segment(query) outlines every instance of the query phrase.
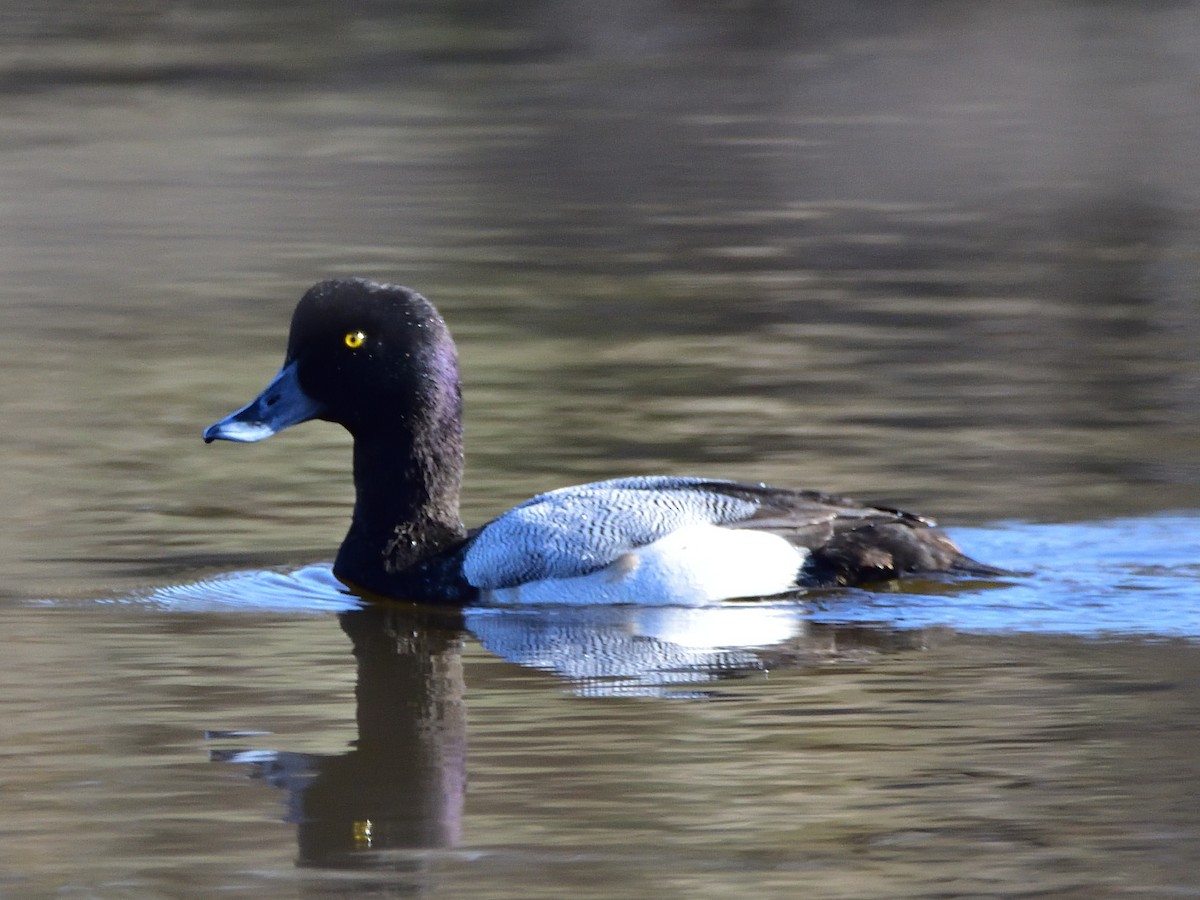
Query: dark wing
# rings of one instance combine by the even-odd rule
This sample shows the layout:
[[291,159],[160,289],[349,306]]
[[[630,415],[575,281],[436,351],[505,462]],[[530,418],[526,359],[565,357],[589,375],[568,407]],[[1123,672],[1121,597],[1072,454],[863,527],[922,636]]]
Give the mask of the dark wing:
[[848,498],[812,491],[796,491],[760,486],[711,482],[707,488],[756,503],[754,514],[728,526],[768,531],[808,549],[810,554],[800,576],[800,586],[852,585],[887,580],[906,575],[944,573],[990,577],[1006,574],[1003,570],[982,564],[964,555],[954,542],[930,519],[898,509],[870,506]]

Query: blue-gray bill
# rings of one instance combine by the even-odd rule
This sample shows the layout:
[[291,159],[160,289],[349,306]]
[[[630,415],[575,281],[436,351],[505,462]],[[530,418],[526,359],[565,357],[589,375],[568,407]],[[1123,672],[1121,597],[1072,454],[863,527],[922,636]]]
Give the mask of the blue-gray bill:
[[290,426],[318,417],[321,412],[321,405],[305,393],[298,380],[296,361],[286,364],[269,384],[253,401],[210,426],[203,432],[206,444],[218,439],[240,442],[254,442],[262,440]]

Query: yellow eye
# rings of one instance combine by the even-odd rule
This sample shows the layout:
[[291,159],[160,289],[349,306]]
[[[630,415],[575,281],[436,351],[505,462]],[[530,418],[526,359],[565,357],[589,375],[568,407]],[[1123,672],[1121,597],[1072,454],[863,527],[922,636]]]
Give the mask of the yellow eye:
[[351,349],[356,349],[362,346],[365,340],[366,336],[362,331],[353,331],[345,334],[343,339],[346,346]]

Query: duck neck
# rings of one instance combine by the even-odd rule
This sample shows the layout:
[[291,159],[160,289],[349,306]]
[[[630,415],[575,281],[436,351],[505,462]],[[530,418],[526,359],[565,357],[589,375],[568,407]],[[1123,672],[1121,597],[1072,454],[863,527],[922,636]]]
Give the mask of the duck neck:
[[434,429],[399,428],[383,435],[355,436],[353,464],[356,498],[350,530],[338,554],[334,569],[336,576],[368,590],[383,592],[406,570],[463,541],[466,533],[459,516],[459,496],[463,464],[462,429],[455,416],[452,422],[443,421]]

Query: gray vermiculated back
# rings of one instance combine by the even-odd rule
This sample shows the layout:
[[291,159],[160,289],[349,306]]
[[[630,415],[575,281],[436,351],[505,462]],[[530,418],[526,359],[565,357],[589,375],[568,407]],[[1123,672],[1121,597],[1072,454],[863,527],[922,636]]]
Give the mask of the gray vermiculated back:
[[537,496],[488,523],[467,549],[464,559],[464,572],[471,585],[484,590],[501,588],[539,579],[577,577],[605,567],[626,552],[653,542],[681,527],[700,524],[724,524],[747,518],[758,508],[752,501],[705,489],[703,479],[672,477],[642,477],[611,480],[560,489]]

